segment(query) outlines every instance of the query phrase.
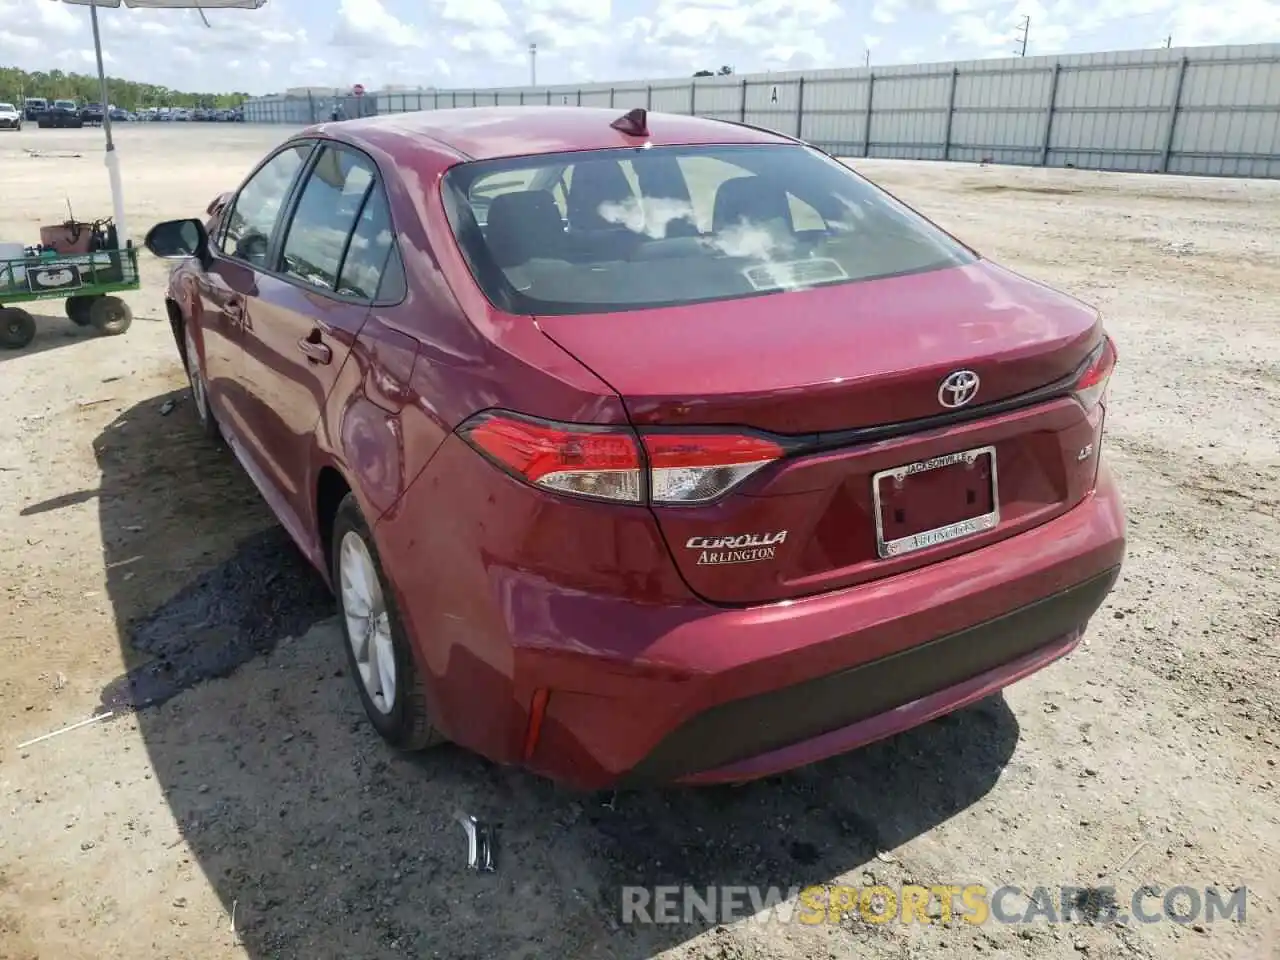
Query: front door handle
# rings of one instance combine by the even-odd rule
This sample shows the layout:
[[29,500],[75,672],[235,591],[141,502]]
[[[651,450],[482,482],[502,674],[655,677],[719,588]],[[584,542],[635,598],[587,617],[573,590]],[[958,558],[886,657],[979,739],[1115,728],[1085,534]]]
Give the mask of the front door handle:
[[298,348],[307,358],[309,362],[317,364],[329,364],[332,358],[332,351],[321,339],[320,330],[313,330],[308,336],[299,340],[297,344]]

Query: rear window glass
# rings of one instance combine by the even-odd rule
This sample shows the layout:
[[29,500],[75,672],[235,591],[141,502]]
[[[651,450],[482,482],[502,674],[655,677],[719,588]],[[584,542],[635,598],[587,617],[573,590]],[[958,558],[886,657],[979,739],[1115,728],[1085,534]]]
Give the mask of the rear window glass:
[[961,245],[841,164],[803,145],[661,147],[559,154],[466,163],[452,168],[444,179],[444,197],[450,222],[477,282],[495,306],[513,312],[548,315],[614,311],[712,301],[901,275],[969,263],[974,257]]

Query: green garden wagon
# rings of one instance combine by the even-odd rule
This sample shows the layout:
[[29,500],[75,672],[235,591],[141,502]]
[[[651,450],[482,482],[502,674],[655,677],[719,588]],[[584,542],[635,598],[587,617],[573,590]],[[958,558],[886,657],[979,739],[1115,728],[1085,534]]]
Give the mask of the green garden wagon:
[[128,306],[116,293],[140,288],[137,248],[113,249],[80,254],[47,254],[0,261],[0,348],[19,349],[29,344],[36,334],[36,319],[18,304],[49,300],[64,299],[66,315],[79,326],[92,326],[105,335],[122,335],[131,325],[132,315]]

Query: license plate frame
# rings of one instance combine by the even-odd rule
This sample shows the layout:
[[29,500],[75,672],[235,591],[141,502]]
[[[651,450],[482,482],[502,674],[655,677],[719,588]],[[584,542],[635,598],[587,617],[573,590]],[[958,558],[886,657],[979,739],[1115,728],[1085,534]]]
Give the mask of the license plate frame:
[[[993,529],[998,525],[1000,518],[997,454],[993,444],[979,447],[914,462],[876,472],[872,477],[872,493],[875,521],[877,554],[882,559],[896,558],[931,547],[951,542]],[[881,484],[883,480],[902,481],[910,476],[958,464],[971,464],[984,456],[989,458],[992,508],[989,512],[892,540],[885,540],[885,534]]]

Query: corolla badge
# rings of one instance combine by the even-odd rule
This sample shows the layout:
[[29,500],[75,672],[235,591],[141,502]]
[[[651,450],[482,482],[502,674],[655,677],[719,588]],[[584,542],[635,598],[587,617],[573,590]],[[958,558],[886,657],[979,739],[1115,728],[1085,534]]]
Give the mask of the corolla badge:
[[785,541],[788,532],[784,530],[771,533],[705,537],[697,536],[687,539],[686,549],[699,550],[698,565],[743,563],[775,559],[777,546]]
[[938,390],[938,401],[944,408],[955,409],[963,406],[970,402],[978,392],[980,381],[978,374],[971,370],[959,370],[951,373],[942,380]]

